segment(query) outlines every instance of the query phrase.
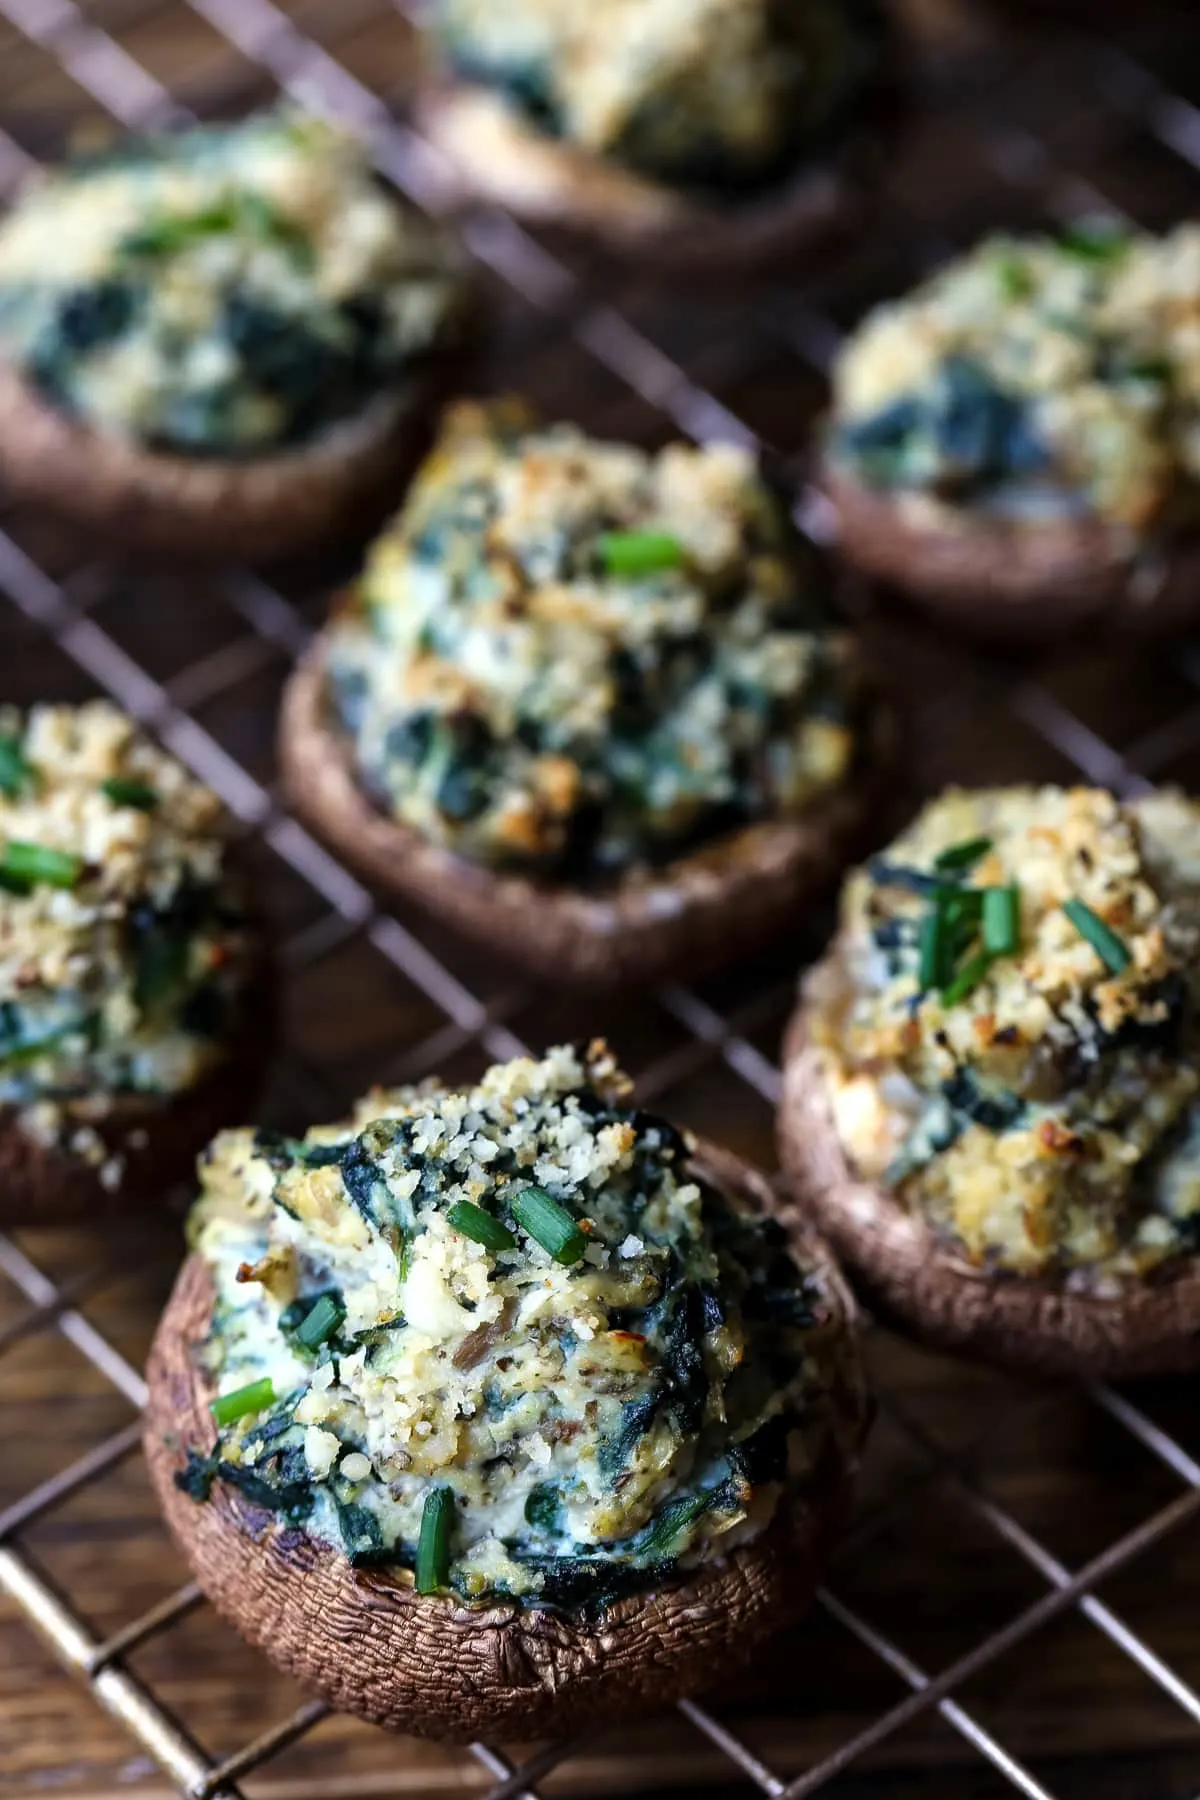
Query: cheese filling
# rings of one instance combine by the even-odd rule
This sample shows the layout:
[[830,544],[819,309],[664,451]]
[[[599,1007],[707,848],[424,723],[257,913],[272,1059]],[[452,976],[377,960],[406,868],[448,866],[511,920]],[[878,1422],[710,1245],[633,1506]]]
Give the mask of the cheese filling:
[[824,626],[816,574],[800,561],[786,517],[740,449],[673,445],[657,454],[588,439],[571,427],[533,429],[518,408],[462,406],[452,413],[445,434],[393,525],[375,545],[351,602],[328,632],[329,698],[350,741],[364,787],[398,821],[477,860],[587,877],[670,856],[751,820],[801,813],[848,776],[854,756],[858,677],[849,642]]
[[131,721],[105,702],[78,707],[38,706],[27,715],[0,706],[0,1103],[28,1108],[32,1123],[51,1134],[58,1103],[88,1098],[98,1106],[120,1093],[173,1094],[197,1082],[222,1054],[246,977],[249,946],[240,891],[228,868],[221,807],[215,796],[137,732]]
[[907,833],[847,882],[835,952],[813,978],[809,1016],[838,1135],[858,1173],[886,1187],[959,1253],[981,1267],[1102,1287],[1108,1279],[1142,1275],[1200,1248],[1200,805],[1168,792],[1122,802],[1097,789],[1017,788],[947,794],[927,807]]
[[886,31],[875,0],[810,0],[803,6],[781,7],[768,0],[606,0],[585,7],[572,0],[437,0],[432,23],[446,63],[458,78],[499,93],[524,125],[669,185],[735,192],[780,178],[805,157],[828,147],[871,85],[882,62]]
[[835,367],[830,457],[872,488],[893,491],[910,505],[969,510],[1029,524],[1094,517],[1126,534],[1131,547],[1156,532],[1194,518],[1200,466],[1200,229],[1187,224],[1161,238],[1098,224],[1075,227],[1056,240],[994,237],[945,267],[909,296],[876,309],[852,338]]
[[44,398],[96,427],[144,445],[190,455],[245,455],[302,443],[364,410],[382,391],[394,390],[438,343],[453,318],[457,280],[446,250],[427,225],[402,210],[373,177],[355,140],[318,120],[280,113],[125,144],[69,165],[32,187],[0,227],[0,349]]
[[531,1605],[591,1606],[723,1553],[761,1531],[787,1494],[808,1482],[839,1427],[834,1393],[849,1349],[844,1322],[821,1269],[798,1266],[778,1225],[739,1212],[689,1170],[687,1144],[669,1125],[633,1109],[612,1058],[600,1043],[495,1067],[469,1092],[432,1086],[367,1097],[353,1123],[288,1140],[249,1131],[222,1134],[207,1157],[189,1235],[216,1281],[216,1306],[207,1356],[225,1403],[258,1382],[256,1410],[222,1426],[211,1457],[194,1456],[178,1482],[201,1501],[219,1480],[358,1561],[414,1567],[430,1495],[451,1492],[452,1524],[437,1584],[471,1600],[506,1594]]

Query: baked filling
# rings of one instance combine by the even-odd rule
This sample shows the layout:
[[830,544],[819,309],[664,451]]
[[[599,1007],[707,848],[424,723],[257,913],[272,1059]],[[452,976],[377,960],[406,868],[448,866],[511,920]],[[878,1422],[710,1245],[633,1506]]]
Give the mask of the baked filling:
[[201,1504],[221,1482],[357,1562],[412,1570],[417,1590],[572,1609],[593,1606],[724,1554],[763,1530],[788,1495],[804,1488],[845,1429],[837,1397],[853,1347],[825,1270],[796,1262],[777,1223],[741,1212],[688,1168],[688,1142],[668,1124],[636,1109],[609,1051],[599,1042],[491,1068],[477,1088],[456,1092],[435,1084],[366,1097],[354,1121],[293,1140],[250,1130],[222,1133],[204,1160],[189,1238],[211,1271],[217,1293],[206,1358],[216,1382],[217,1445],[175,1478]]
[[964,512],[1029,524],[1096,519],[1123,535],[1131,550],[1180,522],[1194,522],[1200,465],[1200,229],[1186,224],[1161,238],[1097,222],[1048,238],[993,237],[943,269],[909,296],[876,309],[851,339],[836,367],[829,452],[833,462],[870,487],[892,493],[934,519]]
[[1169,791],[1121,802],[1101,790],[1046,788],[951,791],[925,808],[911,828],[847,882],[835,950],[812,979],[807,1019],[841,1142],[857,1174],[882,1185],[957,1254],[984,1270],[1066,1279],[1071,1286],[1101,1290],[1115,1279],[1147,1275],[1200,1248],[1200,1046],[1196,1027],[1200,982],[1200,805]]
[[22,1122],[35,1136],[96,1160],[105,1154],[88,1119],[100,1121],[122,1095],[176,1095],[197,1083],[223,1056],[245,982],[250,948],[240,889],[230,873],[220,802],[113,707],[99,702],[76,707],[42,705],[25,715],[0,707],[0,1104],[20,1108]]
[[589,439],[571,427],[535,428],[521,407],[463,405],[451,412],[442,438],[395,521],[375,545],[355,590],[327,633],[328,692],[334,718],[347,736],[364,790],[400,823],[479,862],[587,879],[670,857],[752,820],[799,815],[848,777],[854,756],[859,681],[850,643],[824,624],[819,576],[802,558],[785,514],[738,448],[671,446],[657,454]]
[[800,7],[775,0],[608,0],[584,7],[571,0],[437,0],[431,23],[443,60],[454,77],[499,95],[523,127],[671,187],[735,196],[781,181],[801,163],[831,149],[880,72],[886,44],[883,17],[874,0],[812,0]]
[[42,397],[98,429],[152,448],[196,456],[248,456],[304,443],[361,412],[384,390],[399,388],[443,336],[454,315],[457,280],[446,248],[427,225],[400,209],[374,178],[356,141],[319,120],[283,112],[123,144],[73,162],[34,185],[0,227],[0,349]]

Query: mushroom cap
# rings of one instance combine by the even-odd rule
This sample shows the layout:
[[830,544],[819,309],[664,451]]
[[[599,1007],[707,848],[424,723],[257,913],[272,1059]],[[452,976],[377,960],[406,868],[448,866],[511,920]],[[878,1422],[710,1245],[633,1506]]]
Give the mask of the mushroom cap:
[[438,81],[427,85],[418,102],[418,123],[426,136],[454,167],[462,200],[483,199],[537,224],[563,227],[603,241],[616,251],[663,264],[737,271],[807,249],[852,224],[861,208],[876,147],[867,131],[826,160],[802,167],[789,181],[758,197],[722,204],[673,190],[571,144],[554,141],[526,127],[504,102],[485,88],[464,82]]
[[0,477],[18,496],[58,511],[128,547],[180,555],[261,561],[298,552],[318,543],[372,525],[398,501],[406,479],[427,448],[439,394],[450,379],[451,359],[436,358],[401,387],[380,394],[364,412],[329,429],[306,445],[248,458],[194,458],[152,450],[92,427],[45,401],[10,363],[0,361]]
[[[869,1412],[853,1330],[854,1302],[826,1251],[801,1221],[788,1221],[793,1244],[824,1275],[826,1290],[845,1327],[835,1400],[845,1425],[807,1491],[792,1498],[761,1536],[669,1583],[620,1600],[596,1619],[496,1603],[474,1608],[456,1600],[417,1594],[406,1571],[356,1568],[344,1557],[217,1482],[207,1503],[195,1503],[174,1484],[189,1449],[209,1452],[216,1436],[208,1405],[214,1386],[193,1352],[210,1327],[213,1287],[207,1265],[194,1253],[185,1263],[160,1323],[150,1355],[144,1441],[150,1472],[168,1523],[204,1591],[220,1613],[274,1662],[319,1690],[332,1704],[392,1729],[460,1742],[487,1732],[510,1738],[577,1731],[590,1716],[609,1721],[656,1709],[712,1681],[770,1632],[799,1615],[811,1597],[819,1563],[845,1512]],[[705,1146],[693,1157],[693,1167],[734,1200],[759,1210],[775,1209],[770,1185],[733,1155]]]
[[399,897],[412,899],[453,927],[545,976],[591,986],[616,986],[714,967],[769,939],[794,917],[797,908],[831,882],[860,845],[889,777],[897,745],[896,720],[885,707],[871,713],[858,774],[794,818],[760,822],[713,840],[710,844],[653,872],[630,874],[607,892],[578,889],[491,870],[428,840],[378,811],[358,785],[347,745],[325,718],[323,648],[320,639],[288,680],[280,714],[280,762],[293,808],[350,863]]
[[988,1362],[1056,1374],[1120,1377],[1186,1371],[1200,1367],[1200,1264],[1193,1258],[1163,1280],[1125,1283],[1117,1296],[1104,1299],[1043,1278],[995,1275],[970,1264],[947,1248],[920,1217],[908,1211],[882,1186],[859,1178],[849,1165],[834,1124],[817,1055],[807,1036],[803,996],[785,1040],[783,1091],[778,1119],[781,1158],[796,1203],[853,1269],[872,1308],[940,1348],[963,1352]]
[[903,588],[920,607],[980,637],[1011,642],[1043,641],[1087,624],[1101,624],[1125,632],[1168,632],[1200,616],[1200,542],[1173,547],[1161,581],[1148,583],[1117,532],[1093,517],[1027,525],[963,515],[961,521],[943,524],[915,519],[899,495],[872,489],[826,461],[819,482],[837,515],[839,548],[844,557],[866,575]]
[[64,1225],[118,1215],[161,1202],[168,1190],[188,1176],[200,1151],[230,1119],[244,1117],[262,1085],[274,1036],[276,1004],[274,972],[262,946],[256,945],[235,1031],[224,1054],[194,1086],[169,1095],[119,1094],[101,1117],[95,1117],[87,1101],[59,1103],[68,1128],[89,1125],[104,1144],[106,1157],[119,1156],[124,1166],[120,1182],[110,1190],[100,1179],[98,1167],[39,1139],[23,1128],[17,1107],[0,1106],[0,1227]]

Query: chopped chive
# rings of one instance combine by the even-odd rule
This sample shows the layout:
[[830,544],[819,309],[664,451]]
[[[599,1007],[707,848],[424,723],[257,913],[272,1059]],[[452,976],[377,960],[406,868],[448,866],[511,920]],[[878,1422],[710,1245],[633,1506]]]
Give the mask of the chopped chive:
[[442,1485],[431,1490],[424,1501],[416,1558],[415,1583],[418,1594],[429,1595],[446,1588],[448,1584],[450,1560],[450,1536],[454,1513],[454,1496],[450,1486]]
[[1100,263],[1112,263],[1128,251],[1131,241],[1131,235],[1128,229],[1115,220],[1098,217],[1078,222],[1064,229],[1057,238],[1061,248],[1071,254],[1084,260]]
[[453,1229],[495,1254],[515,1247],[517,1241],[513,1233],[499,1220],[471,1201],[462,1201],[455,1204],[447,1213],[447,1221]]
[[1077,898],[1064,902],[1063,910],[1082,937],[1086,939],[1112,974],[1119,974],[1129,965],[1132,959],[1130,951],[1122,940],[1093,909]]
[[934,865],[937,870],[944,872],[967,870],[992,849],[993,839],[982,836],[948,847],[936,856]]
[[919,942],[919,965],[918,978],[921,991],[926,992],[938,986],[941,978],[945,937],[945,921],[942,909],[936,906],[921,920]]
[[49,847],[18,840],[9,840],[0,856],[0,876],[9,884],[16,884],[18,892],[40,883],[66,889],[74,886],[82,869],[82,859],[75,855]]
[[0,792],[9,798],[17,797],[30,779],[31,771],[23,752],[21,741],[17,736],[0,734]]
[[1020,908],[1019,891],[1016,884],[983,889],[982,925],[985,948],[994,955],[1011,955],[1018,949]]
[[985,950],[972,957],[959,971],[952,981],[942,990],[941,999],[944,1007],[952,1007],[964,1000],[979,984],[987,974],[993,959],[991,953]]
[[530,1186],[519,1191],[509,1203],[512,1215],[527,1233],[558,1262],[566,1266],[580,1261],[588,1243],[585,1235],[570,1214],[542,1188]]
[[296,1338],[307,1349],[316,1350],[330,1338],[343,1322],[346,1316],[345,1308],[331,1293],[325,1293],[318,1298],[296,1329]]
[[102,782],[102,790],[115,806],[128,807],[145,812],[151,812],[158,806],[160,797],[156,789],[144,782],[133,778],[113,777]]
[[608,574],[634,578],[678,567],[683,559],[683,547],[677,538],[670,534],[650,531],[607,532],[600,537],[600,553]]
[[219,1397],[211,1403],[210,1411],[218,1427],[227,1426],[248,1415],[263,1411],[273,1403],[276,1397],[271,1377],[264,1377]]
[[1002,289],[1008,298],[1018,301],[1029,298],[1033,291],[1034,285],[1032,272],[1028,265],[1014,255],[1004,255],[997,260],[996,268]]

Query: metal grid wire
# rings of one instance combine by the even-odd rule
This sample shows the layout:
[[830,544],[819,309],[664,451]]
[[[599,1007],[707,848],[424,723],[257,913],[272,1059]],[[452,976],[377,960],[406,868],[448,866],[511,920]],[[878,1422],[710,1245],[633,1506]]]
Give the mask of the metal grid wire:
[[[1200,1691],[1095,1590],[1134,1566],[1200,1511],[1200,1462],[1142,1398],[1096,1385],[1086,1402],[1159,1466],[1170,1497],[1073,1568],[980,1478],[979,1453],[1054,1397],[1025,1389],[951,1452],[912,1396],[884,1389],[884,1425],[908,1448],[908,1474],[862,1510],[818,1608],[896,1680],[899,1697],[788,1779],[703,1704],[683,1703],[678,1714],[712,1751],[707,1776],[794,1800],[826,1789],[934,1712],[994,1774],[996,1790],[1049,1800],[1053,1789],[988,1727],[970,1696],[975,1680],[1054,1621],[1074,1613],[1153,1684],[1193,1729],[1200,1726]],[[63,570],[60,541],[14,520],[0,535],[0,592],[16,611],[94,686],[110,694],[217,791],[308,897],[283,954],[294,979],[360,940],[404,979],[422,1022],[371,1076],[411,1079],[461,1057],[504,1058],[543,1034],[536,991],[480,978],[479,960],[387,910],[285,813],[256,755],[215,721],[228,695],[298,655],[319,615],[316,594],[230,568],[210,578],[232,630],[165,675],[126,648],[124,597],[145,576],[89,555]],[[803,404],[864,297],[889,290],[962,239],[968,225],[950,203],[924,213],[910,194],[889,201],[888,247],[855,277],[764,289],[754,301],[632,290],[627,310],[609,304],[570,251],[549,247],[494,211],[471,216],[464,237],[490,278],[511,291],[517,366],[534,368],[546,342],[568,347],[572,383],[600,375],[611,417],[780,449],[797,477],[798,517],[820,535],[823,514],[802,483]],[[450,188],[436,155],[342,59],[338,42],[389,8],[387,0],[345,6],[320,41],[269,0],[115,0],[86,8],[67,0],[0,0],[0,17],[68,75],[81,96],[126,126],[157,125],[259,102],[277,89],[364,132],[385,175],[427,211],[445,212]],[[958,93],[960,64],[935,45],[923,78],[931,118],[969,113],[996,218],[1033,220],[1141,196],[1128,159],[1149,154],[1178,211],[1200,192],[1200,111],[1113,44],[1074,34],[1044,84],[1069,68],[1075,120],[1039,112],[1036,73],[1025,86],[1025,46],[966,5],[945,9],[951,43],[974,57],[974,30],[985,33],[978,84]],[[1091,666],[992,662],[883,621],[884,644],[907,683],[906,646],[918,643],[936,692],[926,692],[917,747],[926,786],[956,771],[939,764],[939,746],[983,741],[979,775],[1074,773],[1127,793],[1186,764],[1200,746],[1200,649],[1175,645],[1165,664],[1172,685],[1146,705],[1130,702],[1110,665],[1097,693]],[[212,1755],[131,1663],[139,1649],[173,1631],[204,1602],[190,1582],[103,1636],[45,1572],[26,1536],[57,1508],[103,1483],[137,1447],[137,1426],[127,1424],[0,1511],[0,1588],[176,1785],[197,1798],[238,1795],[240,1782],[314,1729],[328,1709],[312,1702],[225,1757]],[[1034,1596],[932,1673],[860,1601],[896,1522],[936,1484],[946,1488],[996,1556],[1006,1549],[1025,1567]],[[717,1069],[728,1107],[774,1108],[780,1087],[773,1040],[793,985],[787,960],[705,987],[670,986],[646,1003],[663,1023],[638,1074],[641,1095],[670,1097]],[[0,1270],[26,1304],[0,1331],[0,1355],[41,1331],[57,1331],[136,1410],[146,1391],[138,1369],[80,1308],[90,1289],[130,1256],[127,1241],[113,1245],[105,1265],[54,1278],[14,1239],[0,1237]],[[120,34],[191,14],[211,28],[211,54],[188,74],[187,98],[132,57]],[[489,1799],[532,1794],[551,1771],[568,1774],[580,1745],[556,1743],[517,1763],[495,1746],[472,1744],[470,1754],[494,1780]],[[346,1096],[303,1050],[288,1061],[291,1092],[313,1116]],[[33,161],[16,128],[0,138],[0,186],[10,192]],[[1070,160],[1081,144],[1088,169],[1114,169],[1114,191],[1081,177]],[[553,366],[545,378],[568,412],[576,396]],[[931,1772],[923,1793],[965,1794],[961,1770],[940,1787]],[[13,92],[0,67],[0,117],[12,124]],[[688,339],[689,308],[706,323]],[[979,737],[989,719],[1001,744]]]

